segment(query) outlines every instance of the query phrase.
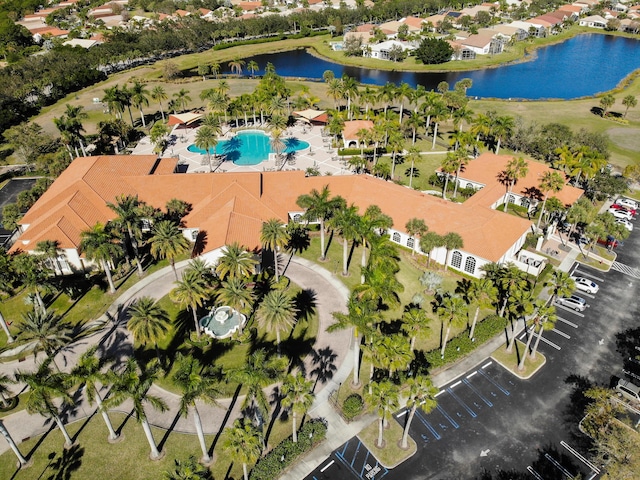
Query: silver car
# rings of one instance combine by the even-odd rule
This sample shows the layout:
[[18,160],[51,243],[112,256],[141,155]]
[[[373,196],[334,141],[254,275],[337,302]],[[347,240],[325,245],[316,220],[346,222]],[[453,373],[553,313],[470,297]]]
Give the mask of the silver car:
[[557,304],[574,310],[579,312],[583,312],[587,306],[585,299],[576,295],[572,295],[569,297],[559,297],[555,300]]

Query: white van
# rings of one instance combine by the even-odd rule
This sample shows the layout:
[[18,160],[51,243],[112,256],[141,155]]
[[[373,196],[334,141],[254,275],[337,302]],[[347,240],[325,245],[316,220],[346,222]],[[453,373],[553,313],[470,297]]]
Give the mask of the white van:
[[632,383],[622,379],[619,379],[615,389],[619,394],[631,401],[636,402],[640,402],[640,388]]

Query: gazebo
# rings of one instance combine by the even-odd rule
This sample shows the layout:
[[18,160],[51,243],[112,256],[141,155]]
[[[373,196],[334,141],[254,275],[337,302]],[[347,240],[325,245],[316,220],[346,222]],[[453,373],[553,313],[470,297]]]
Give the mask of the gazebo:
[[313,125],[326,125],[328,121],[328,116],[325,111],[310,109],[299,111],[294,111],[293,116],[297,118],[305,121]]

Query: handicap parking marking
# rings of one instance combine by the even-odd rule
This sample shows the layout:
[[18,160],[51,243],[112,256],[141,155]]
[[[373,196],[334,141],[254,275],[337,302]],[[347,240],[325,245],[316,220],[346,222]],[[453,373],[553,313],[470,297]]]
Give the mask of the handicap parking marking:
[[[447,390],[451,397],[455,399],[469,414],[472,418],[476,418],[477,414],[455,393],[449,388]],[[461,417],[462,415],[458,413],[458,416]]]
[[[442,437],[436,430],[427,419],[423,413],[421,413],[421,410],[416,410],[416,416],[419,420],[429,431],[433,435],[435,440],[440,440]],[[424,441],[428,443],[428,438],[424,435],[421,435]]]
[[490,377],[486,372],[481,369],[477,371],[485,378],[506,395],[509,396],[510,394],[509,390],[508,390],[499,383]]
[[489,407],[493,407],[493,403],[483,395],[480,392],[468,379],[466,379],[462,381]]
[[[363,480],[379,480],[388,474],[388,469],[381,465],[363,444],[358,438],[357,444],[352,440],[347,441],[342,449],[334,452],[336,459],[342,464],[347,467],[350,472],[357,478]],[[355,443],[355,451],[348,447],[352,447]],[[325,465],[325,469],[329,467],[332,463]],[[370,458],[372,459],[370,464]]]
[[557,316],[557,320],[572,327],[577,329],[578,327],[578,325],[572,322],[561,317]]
[[567,339],[570,339],[571,337],[571,336],[561,331],[556,329],[557,328],[554,328],[550,330],[550,331],[559,335]]
[[438,404],[436,408],[451,424],[455,429],[459,429],[459,424],[457,424],[453,418],[446,412],[442,406]]

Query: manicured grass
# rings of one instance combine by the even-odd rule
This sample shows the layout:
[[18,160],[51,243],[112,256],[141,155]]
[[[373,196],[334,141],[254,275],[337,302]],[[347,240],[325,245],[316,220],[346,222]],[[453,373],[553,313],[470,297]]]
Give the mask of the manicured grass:
[[391,419],[383,434],[384,445],[381,449],[377,446],[378,432],[378,420],[373,422],[359,433],[358,437],[368,449],[382,465],[388,468],[392,468],[400,464],[412,456],[417,452],[417,444],[409,435],[408,440],[408,450],[403,450],[400,446],[400,442],[402,437],[403,429],[398,423]]
[[[30,479],[51,478],[79,479],[96,478],[102,479],[155,480],[161,478],[164,471],[172,469],[174,465],[174,459],[185,460],[192,454],[199,459],[201,455],[199,444],[195,435],[188,435],[171,432],[163,445],[166,455],[160,461],[152,461],[148,458],[150,450],[141,426],[133,418],[120,413],[110,413],[115,429],[122,427],[124,441],[110,445],[107,441],[108,433],[100,415],[94,415],[89,421],[81,420],[68,426],[69,434],[77,441],[77,446],[65,452],[62,447],[64,442],[62,435],[56,427],[46,435],[30,439],[18,446],[24,455],[30,454],[34,466],[16,472],[14,454],[9,450],[0,457],[0,478]],[[222,453],[219,440],[214,449],[215,461],[211,468],[214,478],[219,479],[226,478],[242,478],[242,468],[240,464],[232,464],[229,458]],[[273,446],[291,434],[291,423],[276,420],[270,436],[269,446]],[[153,436],[159,444],[167,434],[164,430],[153,428]],[[215,437],[207,434],[206,441],[210,447]]]
[[[546,362],[546,358],[538,351],[534,360],[528,355],[523,370],[518,370],[518,365],[521,358],[525,351],[525,344],[516,339],[517,345],[512,350],[512,352],[507,352],[506,348],[502,346],[492,353],[491,357],[516,376],[526,379],[534,375]],[[535,342],[535,337],[531,342]]]

